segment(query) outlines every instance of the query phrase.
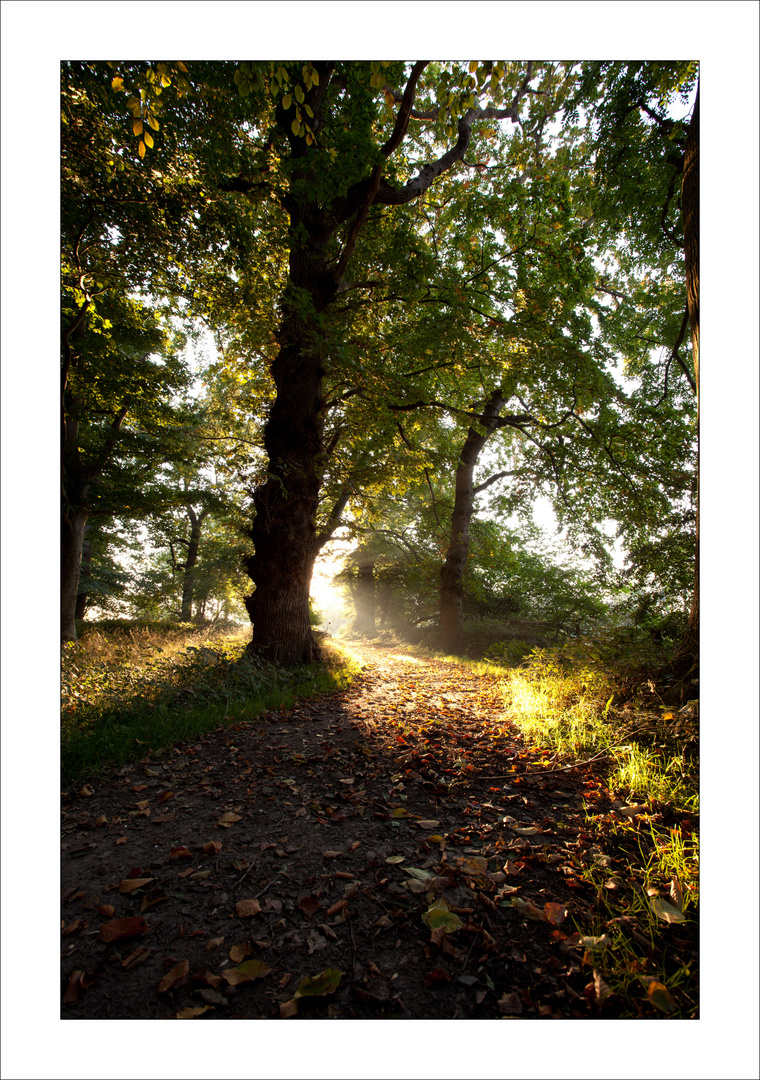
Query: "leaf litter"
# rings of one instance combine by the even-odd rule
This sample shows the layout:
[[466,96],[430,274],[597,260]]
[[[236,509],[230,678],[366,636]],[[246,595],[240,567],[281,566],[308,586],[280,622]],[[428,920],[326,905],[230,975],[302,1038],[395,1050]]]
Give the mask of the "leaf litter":
[[[609,937],[601,933],[587,867],[609,866],[608,822],[623,820],[634,831],[645,808],[618,815],[592,764],[554,778],[535,767],[542,754],[529,748],[504,716],[495,680],[450,662],[404,658],[381,646],[353,645],[366,667],[352,687],[174,747],[63,795],[62,903],[67,906],[62,948],[62,1017],[87,1019],[392,1018],[589,1018],[615,1015],[616,998],[597,967]],[[654,968],[639,975],[642,1018],[670,1017],[679,1005]],[[674,878],[667,901],[656,894],[646,899],[667,932],[685,933],[682,888]],[[106,825],[87,818],[81,803],[94,798]],[[609,920],[641,938],[636,918]],[[172,814],[155,810],[170,787]],[[594,821],[582,810],[593,799]],[[223,828],[224,842],[209,838]],[[146,793],[135,808],[134,792]]]

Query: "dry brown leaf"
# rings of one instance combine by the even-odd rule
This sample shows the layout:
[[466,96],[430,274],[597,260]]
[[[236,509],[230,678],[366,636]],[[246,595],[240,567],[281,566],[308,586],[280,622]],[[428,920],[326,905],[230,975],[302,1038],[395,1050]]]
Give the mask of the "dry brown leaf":
[[127,843],[127,836],[121,836],[114,841],[114,846],[119,846]]
[[280,1018],[291,1018],[297,1015],[298,1011],[298,1000],[295,998],[280,1004]]
[[223,814],[216,824],[225,828],[229,828],[233,824],[242,820],[242,816],[229,812],[224,814]]
[[213,938],[208,941],[206,945],[206,951],[210,951],[222,945],[224,941],[224,936],[220,936],[222,937]]
[[328,859],[334,859],[342,856],[345,852],[338,850],[328,850],[322,852],[323,858]]
[[110,918],[115,915],[115,908],[109,904],[100,905],[97,909],[97,914],[105,917]]
[[240,901],[236,904],[236,912],[239,918],[244,918],[249,917],[260,913],[261,909],[259,902],[254,898],[248,900]]
[[102,925],[100,929],[100,938],[107,943],[127,937],[142,935],[149,931],[149,925],[139,916],[133,916],[110,921]]
[[169,860],[175,860],[188,858],[191,859],[193,858],[191,851],[185,846],[179,846],[170,850],[169,855]]
[[144,962],[151,954],[152,950],[139,945],[132,953],[122,961],[122,968],[128,970]]
[[348,901],[344,899],[339,901],[334,904],[328,909],[326,913],[327,917],[330,917],[344,910],[348,905]]
[[217,854],[222,851],[223,844],[219,841],[211,841],[203,844],[202,851],[207,854]]
[[63,928],[61,932],[63,936],[66,936],[86,928],[88,924],[83,919],[79,918],[73,922],[64,928]]
[[230,960],[237,964],[241,963],[246,957],[250,955],[250,944],[246,942],[241,944],[231,946],[228,954]]
[[174,1017],[178,1019],[192,1019],[202,1015],[208,1011],[213,1010],[213,1006],[209,1005],[206,1005],[201,1007],[187,1007],[178,1012]]
[[153,878],[127,878],[118,883],[118,888],[120,893],[129,893],[141,888],[153,881]]
[[175,987],[187,976],[189,969],[189,960],[184,960],[175,965],[161,980],[157,989],[157,993],[163,993]]

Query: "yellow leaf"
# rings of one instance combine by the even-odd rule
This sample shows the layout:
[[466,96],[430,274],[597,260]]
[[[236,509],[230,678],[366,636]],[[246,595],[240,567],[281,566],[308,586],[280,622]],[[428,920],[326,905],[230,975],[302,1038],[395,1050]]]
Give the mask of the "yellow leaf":
[[154,144],[154,141],[152,137],[149,133],[145,133],[144,138],[145,143],[148,148],[153,148]]
[[188,69],[184,62],[179,61],[174,63],[176,63],[176,67],[181,71],[188,74]]
[[207,1005],[202,1007],[187,1007],[183,1009],[175,1015],[175,1018],[180,1019],[192,1019],[197,1017],[214,1008],[213,1006]]
[[133,128],[132,128],[134,136],[140,136],[143,132],[143,123],[141,119],[136,119],[133,123]]
[[159,129],[159,123],[153,114],[149,112],[147,116],[147,121],[149,125],[153,130],[158,131]]
[[138,153],[141,159],[144,158],[146,152],[145,143],[141,140],[138,147]]
[[301,127],[300,123],[298,119],[294,119],[291,125],[291,130],[295,136],[300,136]]
[[112,80],[112,89],[116,91],[120,91],[124,89],[122,76],[115,76]]
[[292,101],[292,97],[290,94],[286,94],[282,100],[282,106],[286,111],[290,109]]

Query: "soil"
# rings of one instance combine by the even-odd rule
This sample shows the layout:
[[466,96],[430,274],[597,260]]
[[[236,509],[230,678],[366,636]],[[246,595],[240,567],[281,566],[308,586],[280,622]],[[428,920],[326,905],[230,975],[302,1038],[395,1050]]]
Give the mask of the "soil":
[[599,1016],[604,996],[587,965],[576,932],[591,933],[595,896],[577,869],[600,853],[600,835],[589,833],[587,806],[601,821],[613,811],[610,795],[595,773],[598,763],[560,772],[527,748],[502,713],[495,682],[459,666],[400,654],[383,647],[354,644],[366,667],[351,687],[172,748],[63,795],[62,890],[62,1015],[63,1019],[446,1018],[555,1018]]

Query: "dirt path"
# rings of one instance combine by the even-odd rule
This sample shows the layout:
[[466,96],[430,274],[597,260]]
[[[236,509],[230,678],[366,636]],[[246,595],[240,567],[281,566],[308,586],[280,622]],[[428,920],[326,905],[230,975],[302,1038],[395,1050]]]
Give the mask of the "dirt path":
[[280,1016],[437,1018],[578,1017],[597,1014],[572,933],[588,923],[592,896],[573,871],[593,839],[584,834],[581,792],[598,786],[589,770],[543,775],[503,716],[495,682],[459,667],[397,654],[383,648],[352,645],[365,661],[365,672],[347,692],[310,701],[174,748],[63,797],[62,964],[63,1018],[275,1018]]

